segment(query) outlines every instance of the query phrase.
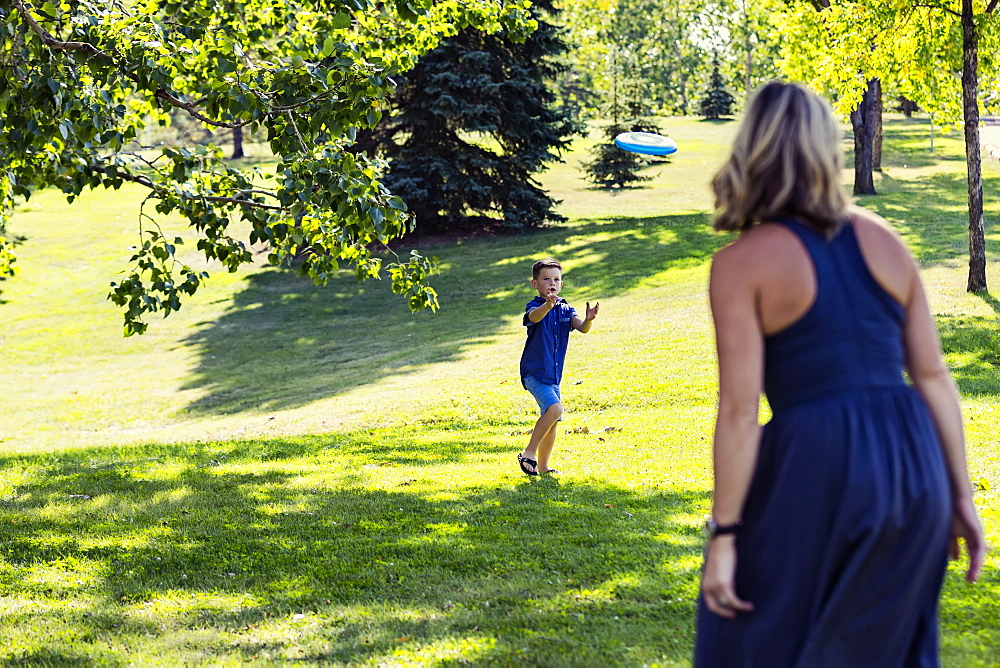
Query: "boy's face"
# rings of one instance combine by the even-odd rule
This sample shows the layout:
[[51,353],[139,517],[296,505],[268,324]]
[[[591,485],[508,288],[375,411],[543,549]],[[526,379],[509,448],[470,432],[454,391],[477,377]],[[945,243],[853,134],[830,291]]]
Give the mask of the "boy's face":
[[531,284],[533,288],[537,290],[539,296],[546,299],[551,295],[557,295],[561,289],[562,285],[562,273],[558,268],[542,268],[536,279],[532,279]]

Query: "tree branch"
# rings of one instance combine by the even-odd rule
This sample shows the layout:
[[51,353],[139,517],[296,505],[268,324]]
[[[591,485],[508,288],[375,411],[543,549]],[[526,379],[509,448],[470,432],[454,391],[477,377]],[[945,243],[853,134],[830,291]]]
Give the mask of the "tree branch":
[[[275,194],[268,191],[250,189],[238,191],[232,197],[201,195],[199,199],[210,202],[236,204],[252,208],[274,211],[283,211],[284,207],[277,205],[271,205],[241,198],[245,195],[258,194],[276,198]],[[117,171],[116,175],[124,180],[143,185],[158,194],[162,191],[159,186],[145,175],[137,175],[122,171]],[[91,169],[102,174],[106,174],[108,170],[98,165],[91,165]]]
[[289,122],[293,128],[296,136],[304,153],[308,153],[309,149],[303,139],[295,122],[294,116],[289,108],[284,112],[287,116]]
[[279,205],[270,205],[238,198],[242,195],[255,193],[273,196],[272,194],[261,191],[249,190],[237,192],[234,197],[212,196],[202,196],[200,199],[211,202],[237,204],[248,207],[274,211],[284,211],[283,207]]
[[[920,3],[916,3],[912,6],[917,7],[939,10],[957,17],[961,18],[962,14],[947,7],[939,5]],[[993,4],[996,4],[997,0],[993,0]]]
[[991,1],[985,10],[985,13],[991,13],[997,9],[998,4],[1000,4],[1000,0],[991,0]]
[[213,120],[205,116],[196,110],[196,106],[201,102],[184,102],[164,89],[159,88],[154,92],[154,97],[165,101],[172,106],[179,108],[185,111],[190,115],[207,124],[217,127],[231,129],[244,127],[249,125],[254,122],[254,118],[243,122],[223,122]]
[[40,39],[46,47],[59,51],[81,51],[94,56],[102,56],[110,59],[110,55],[102,51],[91,44],[85,42],[67,41],[60,41],[51,36],[31,15],[30,10],[24,5],[22,0],[12,0],[13,5],[31,29]]

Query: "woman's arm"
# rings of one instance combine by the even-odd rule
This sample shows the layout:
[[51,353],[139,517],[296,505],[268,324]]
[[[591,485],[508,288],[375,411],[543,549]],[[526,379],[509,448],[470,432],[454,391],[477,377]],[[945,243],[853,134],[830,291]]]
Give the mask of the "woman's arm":
[[987,548],[976,509],[972,499],[972,490],[967,467],[961,414],[957,390],[949,370],[943,360],[938,336],[915,263],[911,259],[913,280],[909,298],[905,305],[906,319],[904,330],[904,343],[908,375],[927,405],[934,420],[948,470],[954,506],[952,534],[949,549],[952,559],[960,556],[959,539],[964,539],[969,553],[969,565],[965,576],[971,583],[977,579],[985,558]]
[[[709,290],[716,335],[719,375],[719,400],[714,441],[714,470],[713,517],[720,526],[739,522],[756,463],[760,434],[758,419],[759,400],[763,381],[763,335],[758,314],[756,289],[748,275],[749,259],[744,249],[732,245],[719,252],[713,262]],[[709,546],[702,578],[702,593],[707,607],[716,614],[732,618],[737,612],[753,610],[752,604],[738,598],[735,591],[736,552],[734,535],[714,537]]]

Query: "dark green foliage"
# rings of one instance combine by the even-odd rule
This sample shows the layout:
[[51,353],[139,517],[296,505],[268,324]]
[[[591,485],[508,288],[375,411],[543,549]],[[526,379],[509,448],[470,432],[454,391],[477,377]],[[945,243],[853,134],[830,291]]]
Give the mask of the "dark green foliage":
[[465,29],[422,58],[414,69],[402,77],[393,99],[394,115],[378,137],[391,163],[384,184],[404,198],[416,217],[419,233],[438,233],[463,229],[522,229],[564,219],[553,210],[556,202],[543,191],[534,177],[569,144],[569,137],[579,131],[575,122],[554,106],[555,98],[545,83],[558,69],[549,58],[566,50],[556,28],[535,11],[539,29],[520,44],[505,33],[490,35]]
[[726,90],[726,85],[719,71],[719,64],[717,54],[713,59],[713,67],[706,93],[700,104],[700,114],[709,119],[718,119],[724,116],[730,116],[736,99]]

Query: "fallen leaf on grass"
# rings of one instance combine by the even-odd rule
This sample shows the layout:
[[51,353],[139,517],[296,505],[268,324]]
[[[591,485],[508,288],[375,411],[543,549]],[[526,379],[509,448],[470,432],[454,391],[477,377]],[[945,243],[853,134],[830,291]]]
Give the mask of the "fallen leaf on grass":
[[615,507],[614,504],[605,504],[604,508],[613,508]]

